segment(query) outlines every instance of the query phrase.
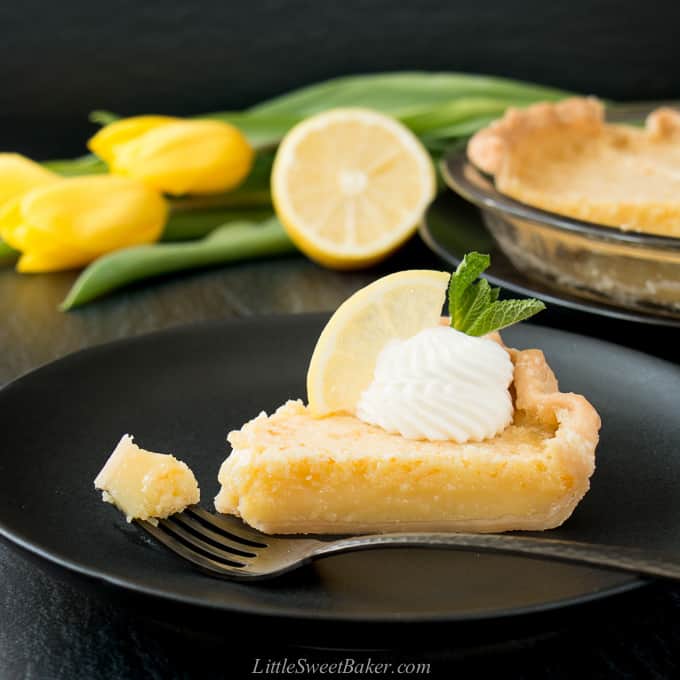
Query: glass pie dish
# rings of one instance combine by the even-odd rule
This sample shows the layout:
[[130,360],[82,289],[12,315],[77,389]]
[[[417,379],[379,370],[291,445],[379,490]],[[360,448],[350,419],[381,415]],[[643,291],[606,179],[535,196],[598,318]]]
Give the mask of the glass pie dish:
[[626,231],[583,221],[543,210],[521,203],[498,192],[491,178],[481,172],[468,161],[464,147],[455,147],[442,161],[441,168],[444,179],[448,186],[480,209],[485,223],[493,237],[515,267],[526,275],[552,287],[585,298],[615,305],[619,307],[679,319],[680,315],[680,238]]

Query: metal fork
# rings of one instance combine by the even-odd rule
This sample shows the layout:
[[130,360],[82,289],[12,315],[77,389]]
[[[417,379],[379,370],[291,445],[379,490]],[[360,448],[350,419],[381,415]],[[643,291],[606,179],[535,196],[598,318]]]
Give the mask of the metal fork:
[[192,506],[183,512],[162,520],[155,525],[147,521],[138,521],[139,526],[167,548],[205,572],[222,578],[238,580],[260,580],[274,577],[297,568],[318,558],[341,553],[372,548],[401,547],[444,548],[513,554],[608,568],[646,576],[680,579],[680,558],[655,557],[636,549],[615,546],[506,534],[432,533],[393,533],[322,539],[316,538],[271,536],[252,529],[235,517],[210,513],[197,506]]

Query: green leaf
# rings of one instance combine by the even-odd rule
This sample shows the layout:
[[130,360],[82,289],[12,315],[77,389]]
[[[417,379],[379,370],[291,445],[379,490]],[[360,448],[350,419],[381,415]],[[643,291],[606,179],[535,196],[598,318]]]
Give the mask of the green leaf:
[[199,267],[212,266],[251,258],[268,257],[295,252],[295,248],[280,224],[275,218],[260,224],[244,222],[224,225],[201,240],[178,243],[163,243],[133,247],[119,250],[98,258],[82,272],[60,306],[61,310],[69,310],[84,304],[111,291],[136,281],[163,274]]
[[274,98],[249,109],[249,113],[285,114],[305,117],[326,109],[342,106],[365,106],[399,117],[422,112],[424,108],[438,105],[461,97],[477,97],[531,101],[558,99],[567,96],[566,92],[534,84],[508,79],[460,73],[419,72],[415,71],[371,74],[337,78],[303,88]]
[[106,173],[108,169],[105,163],[95,156],[91,154],[72,159],[62,159],[42,162],[42,165],[48,169],[58,174],[65,176],[74,176]]
[[488,268],[491,256],[472,251],[466,254],[453,274],[449,286],[449,311],[452,326],[458,329],[468,307],[474,299],[473,294],[466,292],[470,286],[479,275]]
[[473,284],[466,290],[466,294],[464,300],[464,311],[456,327],[459,330],[465,332],[468,326],[493,302],[492,297],[492,289],[486,279],[481,279],[477,284]]
[[6,260],[14,257],[18,254],[17,251],[10,246],[1,239],[0,240],[0,262],[4,262]]
[[542,301],[535,299],[514,299],[497,301],[488,306],[465,331],[468,335],[477,336],[483,336],[493,331],[497,331],[528,318],[545,309],[545,305]]
[[230,123],[239,129],[246,137],[255,150],[266,150],[276,147],[288,131],[296,124],[302,120],[302,116],[291,114],[253,114],[246,112],[220,112],[203,115],[199,117]]
[[391,72],[338,78],[311,85],[271,99],[242,112],[218,112],[202,116],[228,121],[240,128],[256,148],[266,148],[277,144],[291,127],[308,116],[334,107],[368,107],[399,118],[419,136],[427,136],[449,142],[471,134],[502,114],[509,105],[524,106],[536,101],[555,100],[568,96],[568,92],[520,81],[461,73]]
[[120,116],[112,112],[105,110],[94,110],[89,114],[88,118],[90,122],[104,126],[120,120]]
[[[511,102],[507,99],[491,99],[487,97],[463,97],[432,106],[428,106],[419,111],[401,116],[401,121],[405,124],[415,133],[419,135],[431,135],[438,134],[440,130],[456,126],[475,118],[485,117],[495,119],[502,115]],[[525,104],[525,100],[519,99],[515,102],[519,105]]]

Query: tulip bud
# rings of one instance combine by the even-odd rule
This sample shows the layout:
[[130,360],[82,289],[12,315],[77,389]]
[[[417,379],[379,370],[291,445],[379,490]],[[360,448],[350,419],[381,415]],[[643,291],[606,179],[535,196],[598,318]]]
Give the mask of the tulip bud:
[[159,191],[173,195],[222,193],[235,188],[247,177],[252,166],[254,153],[244,135],[235,127],[223,122],[211,120],[188,120],[159,116],[141,116],[120,120],[101,129],[88,143],[89,148],[106,162],[113,174],[137,178]]
[[83,266],[103,254],[124,247],[154,242],[160,237],[167,218],[167,203],[159,193],[142,183],[132,179],[107,175],[66,178],[32,189],[9,202],[0,213],[0,235],[9,245],[22,253],[17,265],[17,270],[23,272],[53,271]]
[[31,160],[19,154],[13,153],[0,153],[0,207],[8,201],[35,187],[47,184],[59,180],[58,176]]

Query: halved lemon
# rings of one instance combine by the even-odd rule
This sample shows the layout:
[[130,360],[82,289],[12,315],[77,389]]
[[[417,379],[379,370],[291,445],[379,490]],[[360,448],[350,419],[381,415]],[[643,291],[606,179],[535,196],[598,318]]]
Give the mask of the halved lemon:
[[412,132],[395,119],[370,109],[334,109],[309,118],[290,130],[279,147],[272,172],[272,200],[278,216],[292,240],[308,257],[329,268],[349,269],[372,265],[385,257],[413,235],[436,191],[435,173],[429,154]]
[[355,293],[340,306],[331,318],[319,337],[308,369],[307,384],[309,406],[312,413],[318,416],[339,412],[353,412],[361,394],[372,381],[376,360],[383,347],[392,339],[405,339],[413,336],[423,329],[437,325],[440,319],[450,277],[448,272],[425,270],[408,270],[385,276]]

